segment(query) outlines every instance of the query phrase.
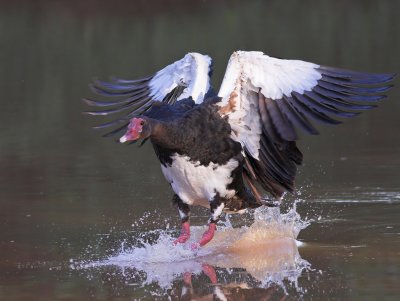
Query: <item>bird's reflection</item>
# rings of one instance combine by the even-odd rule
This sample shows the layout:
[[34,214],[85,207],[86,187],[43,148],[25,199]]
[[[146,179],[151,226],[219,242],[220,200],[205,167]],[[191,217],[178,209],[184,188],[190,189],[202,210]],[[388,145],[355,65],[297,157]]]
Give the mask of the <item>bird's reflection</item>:
[[241,282],[231,281],[233,282],[218,281],[217,273],[214,266],[204,263],[202,266],[202,272],[207,278],[209,283],[205,285],[211,288],[211,292],[204,290],[204,283],[201,285],[193,285],[192,275],[189,271],[184,273],[182,282],[180,286],[178,285],[171,290],[168,296],[172,298],[174,297],[178,300],[250,300],[248,299],[257,300],[270,300],[277,297],[282,300],[285,298],[285,292],[283,288],[276,284],[272,284],[268,287],[264,288],[255,288],[251,286],[245,281]]
[[287,288],[297,286],[297,280],[305,269],[309,269],[310,265],[300,257],[296,241],[291,238],[277,238],[258,244],[253,244],[251,249],[247,243],[251,241],[250,237],[243,237],[233,245],[226,248],[223,253],[216,255],[210,255],[195,262],[197,266],[193,265],[193,272],[189,270],[182,271],[178,281],[173,287],[169,295],[174,297],[178,300],[217,300],[268,300],[286,297]]

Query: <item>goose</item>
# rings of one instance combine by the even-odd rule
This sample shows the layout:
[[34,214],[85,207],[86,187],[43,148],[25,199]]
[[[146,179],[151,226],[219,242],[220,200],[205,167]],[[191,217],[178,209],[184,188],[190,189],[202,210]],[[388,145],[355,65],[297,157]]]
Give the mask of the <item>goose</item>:
[[337,119],[357,116],[361,111],[376,108],[376,102],[386,97],[383,93],[389,90],[395,74],[379,74],[358,72],[325,66],[299,60],[278,59],[257,51],[235,51],[230,57],[223,80],[217,94],[211,86],[212,60],[209,56],[192,52],[148,77],[132,80],[113,78],[109,81],[94,80],[90,87],[102,99],[84,98],[86,104],[97,108],[85,113],[97,116],[116,116],[110,121],[104,122],[92,128],[108,130],[102,135],[107,137],[125,133],[119,138],[120,143],[141,141],[141,145],[149,139],[161,164],[161,170],[174,192],[173,201],[181,219],[181,232],[173,244],[184,243],[190,238],[190,206],[202,206],[209,208],[210,212],[207,229],[199,241],[191,245],[194,250],[203,247],[213,238],[218,220],[223,212],[236,213],[261,206],[278,206],[285,192],[293,193],[297,167],[302,164],[303,156],[296,144],[299,130],[307,134],[315,135],[319,134],[314,122],[336,125],[343,121]]

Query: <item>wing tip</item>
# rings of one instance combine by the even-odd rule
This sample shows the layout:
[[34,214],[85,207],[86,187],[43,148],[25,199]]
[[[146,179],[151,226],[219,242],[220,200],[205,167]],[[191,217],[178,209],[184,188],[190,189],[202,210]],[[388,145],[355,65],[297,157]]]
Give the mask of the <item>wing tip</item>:
[[86,104],[90,106],[97,106],[95,101],[87,98],[81,98],[81,102],[82,101]]
[[357,83],[363,85],[375,85],[383,84],[389,82],[393,80],[397,77],[398,73],[372,73],[356,71],[328,66],[320,65],[318,68],[323,75],[336,77],[343,78],[349,80],[353,80]]

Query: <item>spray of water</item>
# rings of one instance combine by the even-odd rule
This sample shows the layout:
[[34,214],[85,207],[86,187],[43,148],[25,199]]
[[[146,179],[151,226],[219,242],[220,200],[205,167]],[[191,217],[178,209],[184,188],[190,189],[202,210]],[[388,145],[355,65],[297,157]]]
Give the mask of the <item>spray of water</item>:
[[206,228],[205,226],[193,226],[191,239],[186,244],[173,245],[176,233],[168,229],[162,230],[142,231],[141,235],[137,235],[137,240],[128,247],[124,240],[116,253],[101,260],[86,262],[74,263],[73,268],[86,269],[110,266],[120,268],[123,274],[128,270],[146,275],[142,281],[142,285],[157,283],[161,288],[166,289],[170,288],[176,279],[188,273],[197,275],[202,273],[205,265],[223,269],[228,272],[237,269],[244,269],[256,281],[258,286],[267,287],[273,283],[283,286],[284,281],[288,281],[297,287],[297,280],[304,269],[310,269],[310,264],[301,258],[298,251],[300,243],[296,240],[300,231],[308,226],[310,222],[301,218],[297,211],[296,203],[285,213],[281,213],[279,208],[260,207],[253,212],[252,223],[248,226],[235,227],[234,222],[228,217],[218,225],[218,230],[213,240],[205,247],[193,252],[190,247],[191,243],[198,240]]

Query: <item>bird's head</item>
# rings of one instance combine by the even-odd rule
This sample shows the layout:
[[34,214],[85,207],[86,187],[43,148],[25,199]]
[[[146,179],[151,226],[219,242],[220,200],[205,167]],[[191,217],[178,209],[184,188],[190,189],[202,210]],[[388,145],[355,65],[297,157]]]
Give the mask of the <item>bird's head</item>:
[[152,122],[148,118],[142,117],[138,117],[136,118],[132,118],[129,123],[127,132],[119,139],[120,143],[123,143],[127,141],[135,141],[139,139],[145,139],[149,137],[151,135],[152,131]]

